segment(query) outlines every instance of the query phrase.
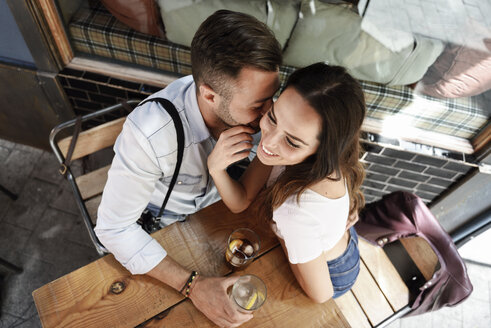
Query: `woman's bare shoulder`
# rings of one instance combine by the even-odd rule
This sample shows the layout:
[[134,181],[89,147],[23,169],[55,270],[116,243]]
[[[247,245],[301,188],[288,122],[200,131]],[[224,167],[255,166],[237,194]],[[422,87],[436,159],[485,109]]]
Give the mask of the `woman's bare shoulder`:
[[347,190],[345,184],[345,180],[346,179],[342,178],[336,181],[337,180],[331,180],[327,178],[309,187],[309,189],[327,198],[332,199],[336,199],[341,198],[346,195]]

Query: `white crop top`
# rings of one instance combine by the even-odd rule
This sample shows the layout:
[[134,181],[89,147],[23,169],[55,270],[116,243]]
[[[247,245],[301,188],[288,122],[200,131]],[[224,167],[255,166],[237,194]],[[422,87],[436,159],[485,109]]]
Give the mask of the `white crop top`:
[[[277,209],[273,213],[273,222],[272,227],[278,237],[284,240],[288,253],[289,261],[294,264],[308,262],[320,256],[322,252],[330,250],[341,239],[345,232],[349,211],[349,194],[346,186],[346,192],[342,197],[335,199],[329,199],[309,189],[307,189],[301,196],[298,204],[296,200],[296,194],[290,197]],[[274,167],[268,181],[268,185],[276,180],[277,176],[281,173],[284,167]]]

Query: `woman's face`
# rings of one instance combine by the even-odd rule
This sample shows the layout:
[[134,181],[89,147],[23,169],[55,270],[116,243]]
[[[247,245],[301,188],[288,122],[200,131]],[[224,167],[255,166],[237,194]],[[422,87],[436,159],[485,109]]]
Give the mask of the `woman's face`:
[[258,148],[257,155],[260,161],[266,165],[292,165],[300,163],[308,157],[316,152],[319,145],[318,137],[321,127],[321,118],[317,113],[302,97],[293,87],[289,87],[284,91],[266,114],[262,118],[260,122],[261,134],[261,140]]

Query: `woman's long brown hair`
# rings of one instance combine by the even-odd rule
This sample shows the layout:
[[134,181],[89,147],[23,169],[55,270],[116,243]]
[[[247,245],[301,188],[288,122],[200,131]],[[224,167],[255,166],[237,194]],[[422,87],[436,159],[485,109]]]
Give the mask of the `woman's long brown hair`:
[[273,211],[291,196],[296,194],[298,200],[303,192],[311,186],[324,179],[338,180],[342,177],[346,178],[350,200],[350,210],[349,220],[355,220],[357,212],[364,206],[364,197],[360,189],[364,176],[364,169],[359,160],[360,156],[360,146],[359,139],[361,126],[365,116],[366,108],[363,91],[360,85],[344,68],[337,66],[330,66],[323,63],[317,63],[295,71],[289,78],[285,88],[294,88],[322,118],[322,128],[318,138],[320,143],[316,152],[301,163],[295,165],[287,166],[275,183],[261,191],[256,200],[256,207],[259,217],[271,220]]

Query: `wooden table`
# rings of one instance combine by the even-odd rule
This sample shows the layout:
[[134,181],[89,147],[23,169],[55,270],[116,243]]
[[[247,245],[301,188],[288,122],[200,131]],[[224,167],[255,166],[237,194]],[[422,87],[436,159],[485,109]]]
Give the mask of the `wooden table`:
[[[219,202],[191,216],[184,222],[176,223],[154,233],[153,237],[161,243],[171,257],[185,267],[199,271],[202,275],[224,276],[232,274],[237,275],[252,273],[263,279],[267,287],[267,299],[264,305],[254,313],[254,318],[241,327],[350,327],[334,301],[329,301],[323,304],[316,304],[309,300],[299,286],[289,267],[288,262],[277,240],[264,222],[258,222],[250,210],[237,215],[230,213],[223,203]],[[195,309],[190,300],[185,300],[178,292],[158,281],[145,275],[132,275],[114,259],[113,255],[107,255],[34,291],[33,296],[43,327],[214,327],[213,323]],[[225,262],[224,255],[228,235],[238,227],[248,227],[257,232],[261,239],[261,251],[258,258],[244,271],[232,273]]]

